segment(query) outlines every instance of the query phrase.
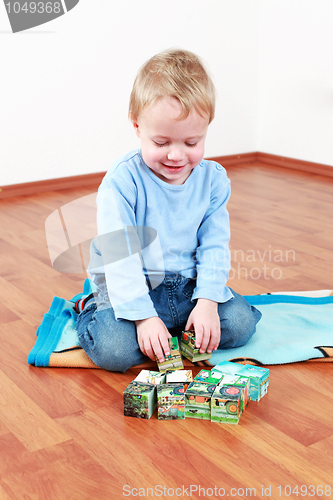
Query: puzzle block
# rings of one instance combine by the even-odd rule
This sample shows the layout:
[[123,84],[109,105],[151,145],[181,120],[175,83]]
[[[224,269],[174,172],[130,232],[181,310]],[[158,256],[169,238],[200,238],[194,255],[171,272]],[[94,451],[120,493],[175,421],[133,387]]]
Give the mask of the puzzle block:
[[191,361],[194,362],[210,359],[212,357],[212,353],[205,352],[201,354],[198,348],[195,347],[195,333],[192,329],[191,331],[186,331],[182,332],[181,339],[180,347],[181,349],[182,355]]
[[234,376],[236,377],[240,376],[239,377],[234,383],[234,385],[239,387],[243,387],[242,410],[244,411],[248,405],[250,400],[250,379],[249,377],[245,377],[241,375],[238,374]]
[[238,372],[239,375],[245,376],[250,378],[250,401],[259,401],[267,393],[269,384],[269,369],[261,367],[250,365],[242,365]]
[[250,400],[255,401],[259,401],[267,392],[269,384],[269,369],[252,365],[247,364],[247,365],[240,364],[227,361],[223,361],[218,363],[214,368],[224,373],[231,374],[239,374],[250,378]]
[[157,385],[165,382],[165,373],[163,373],[155,371],[145,370],[141,370],[141,371],[138,375],[134,380],[135,381]]
[[186,390],[188,386],[193,380],[192,370],[187,370],[183,369],[185,370],[179,370],[171,371],[166,373],[166,383],[182,383],[184,388],[184,390]]
[[241,405],[241,389],[237,388],[232,385],[226,385],[226,387],[222,384],[217,386],[212,396],[211,403],[211,421],[216,422],[234,424],[238,424],[242,412]]
[[144,383],[136,381],[132,381],[124,391],[123,393],[124,405],[124,415],[139,418],[149,419],[152,415],[156,407],[156,389],[155,385],[151,384]]
[[210,370],[203,369],[195,376],[194,381],[197,382],[204,383],[213,384],[217,385],[221,380],[223,377],[223,373],[214,369]]
[[238,372],[244,365],[228,361],[222,361],[216,365],[215,364],[214,369],[219,371],[225,374],[229,374],[233,375],[238,373]]
[[161,420],[166,420],[185,419],[185,406],[184,389],[183,384],[175,384],[167,383],[165,384],[161,384],[157,386],[157,397],[158,419]]
[[213,384],[208,384],[201,382],[197,382],[193,381],[188,387],[185,394],[185,416],[192,418],[211,420],[211,397],[217,385]]
[[242,393],[241,398],[241,410],[244,411],[250,400],[250,378],[238,374],[234,375],[229,374],[225,374],[219,385],[228,385],[233,386],[241,390]]
[[165,361],[161,363],[156,359],[159,370],[163,373],[169,370],[175,370],[184,369],[183,364],[181,356],[177,337],[173,337],[169,339],[170,355],[165,357]]

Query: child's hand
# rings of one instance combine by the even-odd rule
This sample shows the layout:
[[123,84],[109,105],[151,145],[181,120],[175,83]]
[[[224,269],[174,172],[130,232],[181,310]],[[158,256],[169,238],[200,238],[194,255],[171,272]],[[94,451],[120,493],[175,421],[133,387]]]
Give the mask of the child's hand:
[[208,354],[215,350],[216,350],[220,342],[221,330],[220,320],[217,309],[218,305],[216,302],[206,299],[198,299],[196,305],[190,314],[184,330],[195,329],[196,347],[200,349],[199,353],[203,353],[207,350]]
[[160,363],[164,361],[164,353],[169,356],[170,351],[168,339],[172,337],[162,320],[157,316],[141,320],[135,321],[137,332],[137,337],[140,348],[143,353],[151,359],[155,361],[155,354]]

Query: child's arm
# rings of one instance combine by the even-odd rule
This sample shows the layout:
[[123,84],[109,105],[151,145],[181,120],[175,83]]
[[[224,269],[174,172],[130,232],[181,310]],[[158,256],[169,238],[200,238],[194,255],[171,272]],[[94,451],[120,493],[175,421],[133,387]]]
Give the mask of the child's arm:
[[191,301],[198,300],[188,319],[185,329],[194,328],[196,336],[196,344],[202,354],[206,349],[210,353],[217,348],[220,342],[221,332],[220,319],[218,313],[218,303],[223,303],[234,297],[227,285],[228,276],[230,267],[230,253],[229,246],[230,232],[229,217],[227,209],[227,205],[230,195],[230,182],[223,168],[215,163],[211,163],[213,175],[211,180],[210,203],[203,219],[197,232],[198,244],[196,254],[196,284]]
[[218,304],[215,302],[208,299],[201,299],[199,298],[196,305],[190,314],[184,330],[195,329],[196,347],[200,349],[200,353],[204,353],[207,349],[208,354],[215,350],[216,350],[220,342],[221,332],[220,319],[218,313]]
[[155,361],[155,354],[160,363],[164,361],[164,353],[169,356],[170,352],[168,341],[171,336],[164,323],[157,315],[146,319],[135,321],[135,323],[137,330],[137,337],[140,349],[146,356]]
[[[91,246],[95,260],[91,259],[91,262],[97,263],[93,269],[89,269],[91,275],[104,273],[110,302],[115,314],[116,319],[126,319],[132,321],[151,317],[157,314],[149,294],[149,288],[143,268],[143,249],[145,240],[149,240],[151,233],[150,228],[137,227],[135,208],[137,202],[136,194],[118,180],[106,176],[99,190],[97,198],[97,221],[98,235]],[[157,234],[154,243],[154,255],[161,260],[161,252]],[[151,265],[149,258],[146,259],[149,247],[144,248],[146,266]]]

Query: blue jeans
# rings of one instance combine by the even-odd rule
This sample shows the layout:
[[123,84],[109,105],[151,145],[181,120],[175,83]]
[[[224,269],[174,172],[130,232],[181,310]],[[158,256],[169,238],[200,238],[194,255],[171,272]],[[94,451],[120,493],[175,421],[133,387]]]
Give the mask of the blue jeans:
[[[99,291],[97,302],[101,305],[92,304],[82,311],[77,320],[77,328],[80,344],[96,365],[107,370],[124,372],[129,368],[142,363],[148,359],[140,350],[137,340],[135,322],[123,319],[116,320],[112,306],[105,307],[107,296],[106,284]],[[175,277],[166,277],[158,287],[150,291],[150,295],[158,315],[164,323],[172,336],[180,336],[181,332],[185,327],[189,315],[197,301],[191,302],[191,298],[196,285],[196,281],[179,275]],[[218,349],[227,349],[242,346],[249,340],[256,330],[256,325],[261,317],[261,313],[247,302],[242,296],[232,291],[234,298],[218,305],[218,311],[221,323],[221,339]]]

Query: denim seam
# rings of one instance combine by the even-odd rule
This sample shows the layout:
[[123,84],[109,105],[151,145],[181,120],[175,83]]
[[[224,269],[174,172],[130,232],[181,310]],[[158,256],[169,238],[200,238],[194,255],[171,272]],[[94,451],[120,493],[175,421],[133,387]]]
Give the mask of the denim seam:
[[173,290],[177,288],[182,283],[183,279],[187,279],[180,275],[178,275],[177,278],[173,279],[171,279],[167,277],[164,279],[167,290]]
[[171,280],[165,279],[165,283],[167,294],[169,306],[171,313],[173,321],[174,328],[177,328],[179,325],[179,317],[177,308],[174,303],[174,290],[176,290],[180,285],[183,281],[183,277],[179,275],[176,279]]

